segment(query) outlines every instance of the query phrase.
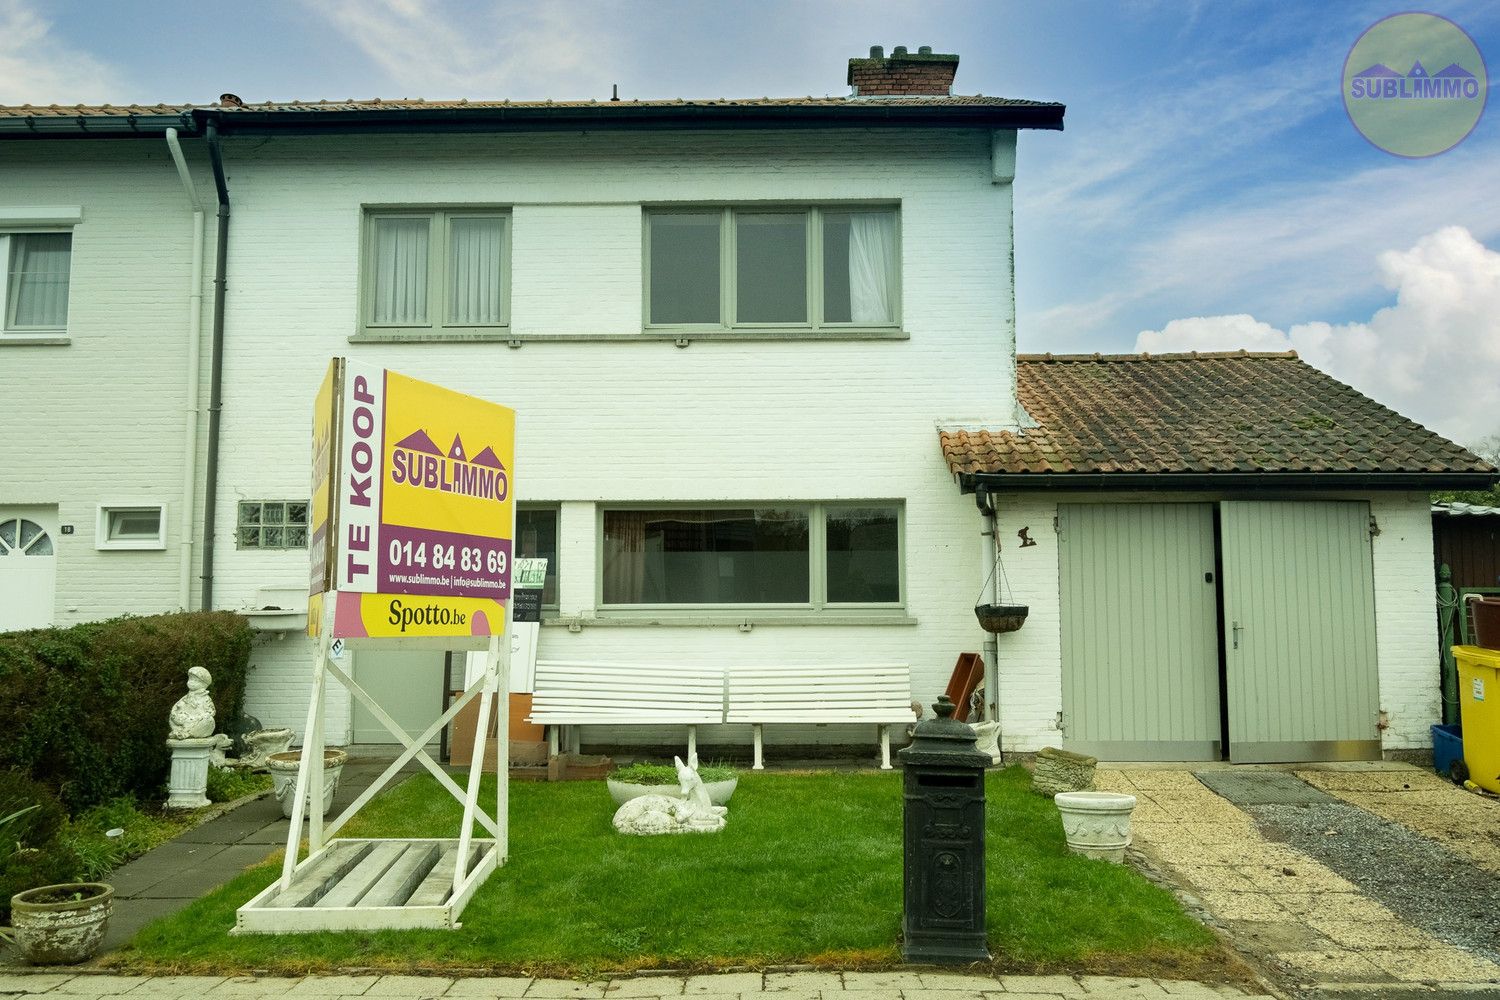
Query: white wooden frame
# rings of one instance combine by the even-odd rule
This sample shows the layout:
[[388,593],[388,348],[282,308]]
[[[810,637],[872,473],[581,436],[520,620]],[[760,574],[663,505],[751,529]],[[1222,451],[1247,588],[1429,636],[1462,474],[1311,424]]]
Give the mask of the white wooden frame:
[[[239,931],[249,933],[280,933],[322,930],[458,926],[457,917],[484,879],[508,858],[508,776],[510,642],[507,630],[489,638],[484,672],[421,734],[413,739],[347,672],[332,661],[333,600],[325,600],[325,615],[317,645],[306,726],[285,857],[280,878],[239,910]],[[315,865],[330,845],[328,841],[413,759],[417,759],[464,808],[450,897],[441,907],[340,907],[316,909],[267,906],[274,896],[291,889],[295,876]],[[325,742],[323,723],[326,681],[331,674],[404,746],[404,751],[326,828],[321,807],[307,811],[308,801],[322,804]],[[480,699],[473,755],[466,788],[461,788],[425,750],[430,740],[476,697]],[[496,813],[492,818],[478,804],[490,714],[498,700]],[[304,814],[307,819],[308,856],[299,860]],[[491,846],[470,869],[471,845]],[[475,840],[472,830],[477,821],[494,839]]]

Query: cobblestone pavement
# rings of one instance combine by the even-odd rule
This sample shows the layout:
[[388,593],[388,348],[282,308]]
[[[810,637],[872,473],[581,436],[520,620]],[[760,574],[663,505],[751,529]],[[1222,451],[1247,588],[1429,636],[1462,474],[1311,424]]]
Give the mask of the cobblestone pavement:
[[[1241,947],[1283,977],[1293,990],[1333,987],[1378,998],[1424,989],[1460,993],[1500,981],[1500,966],[1413,927],[1339,875],[1295,848],[1266,840],[1251,816],[1211,791],[1186,770],[1102,769],[1096,780],[1099,788],[1137,795],[1133,827],[1136,846],[1148,859],[1172,871]],[[1400,783],[1422,773],[1414,768],[1363,771],[1372,786]],[[1333,795],[1346,796],[1356,771],[1332,772],[1323,787]]]
[[849,972],[736,972],[695,976],[650,975],[589,982],[518,977],[449,979],[435,977],[354,975],[289,978],[141,977],[106,975],[28,974],[0,975],[0,995],[16,996],[20,1000],[39,995],[55,1000],[331,1000],[335,997],[365,997],[374,1000],[493,1000],[517,998],[548,1000],[634,1000],[681,996],[712,1000],[765,995],[765,1000],[963,1000],[1084,997],[1105,1000],[1268,996],[1246,992],[1238,987],[1156,979],[1091,976],[992,976],[929,971]]

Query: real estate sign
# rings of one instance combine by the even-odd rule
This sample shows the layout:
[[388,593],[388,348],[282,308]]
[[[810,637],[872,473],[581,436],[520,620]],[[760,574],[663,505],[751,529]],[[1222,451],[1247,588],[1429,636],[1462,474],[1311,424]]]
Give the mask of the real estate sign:
[[333,634],[346,638],[440,638],[477,637],[502,634],[512,570],[514,412],[508,408],[391,371],[342,359],[334,359],[316,398],[313,431],[314,439],[310,632],[319,630],[324,601],[334,601]]

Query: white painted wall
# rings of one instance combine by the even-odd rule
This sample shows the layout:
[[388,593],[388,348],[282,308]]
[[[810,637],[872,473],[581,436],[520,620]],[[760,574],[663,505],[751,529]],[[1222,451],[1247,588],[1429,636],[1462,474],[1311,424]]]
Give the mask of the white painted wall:
[[[1057,539],[1054,520],[1058,503],[1212,501],[1237,498],[1219,494],[1054,493],[996,496],[1003,561],[1018,602],[1031,605],[1030,618],[1019,632],[1000,636],[1001,716],[1007,749],[1031,750],[1058,743],[1063,738],[1055,722],[1062,709],[1062,666]],[[1440,720],[1432,533],[1428,498],[1421,493],[1313,494],[1302,498],[1367,500],[1380,531],[1372,540],[1380,704],[1390,723],[1381,738],[1385,750],[1416,749],[1430,746],[1429,724]],[[1038,545],[1019,550],[1015,532],[1024,526]]]
[[[236,501],[306,495],[309,402],[330,356],[344,354],[505,402],[518,410],[516,495],[523,500],[562,502],[561,602],[564,613],[589,620],[582,630],[543,629],[541,657],[707,660],[719,663],[905,660],[913,666],[916,694],[928,701],[943,689],[958,654],[983,643],[970,609],[979,584],[972,541],[980,520],[971,501],[959,495],[936,446],[935,421],[961,415],[1005,425],[1013,413],[1013,318],[1010,187],[990,181],[988,134],[853,133],[797,134],[230,141],[225,155],[233,203],[217,591],[221,606],[241,606],[260,587],[305,578],[301,554],[235,551],[232,533]],[[640,334],[642,327],[642,207],[643,203],[898,200],[901,206],[904,341],[658,342],[354,344],[362,210],[384,204],[513,206],[511,329],[521,334]],[[747,635],[733,626],[630,627],[594,620],[596,501],[819,500],[848,498],[905,501],[909,623],[864,626],[758,625]],[[300,726],[308,673],[291,640],[257,652],[248,708],[266,723]],[[873,740],[872,732],[767,732],[770,743],[790,739]],[[704,742],[748,735],[703,733]]]
[[[60,524],[74,526],[74,534],[57,534],[57,624],[64,626],[126,613],[154,613],[177,609],[184,407],[187,394],[185,360],[193,218],[163,140],[109,142],[0,142],[0,217],[7,206],[61,205],[82,207],[83,217],[73,232],[68,345],[21,346],[0,341],[0,421],[7,447],[5,470],[0,475],[0,503],[57,505]],[[100,503],[167,504],[167,549],[160,551],[98,551],[95,546],[96,509]]]

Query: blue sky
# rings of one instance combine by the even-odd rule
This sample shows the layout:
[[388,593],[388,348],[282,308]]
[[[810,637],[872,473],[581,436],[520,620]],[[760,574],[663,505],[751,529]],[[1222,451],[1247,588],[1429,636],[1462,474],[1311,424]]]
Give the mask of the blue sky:
[[[1066,132],[1022,134],[1016,183],[1018,303],[1022,350],[1062,352],[1295,346],[1312,362],[1465,443],[1500,431],[1500,111],[1492,106],[1469,139],[1447,154],[1414,162],[1377,151],[1355,131],[1342,109],[1340,78],[1344,57],[1363,29],[1403,4],[1266,2],[974,3],[507,3],[490,0],[274,0],[258,3],[0,0],[0,103],[102,101],[212,102],[224,90],[255,100],[366,97],[603,98],[617,82],[624,97],[844,94],[845,60],[875,44],[928,45],[961,54],[957,91],[1057,100],[1068,104]],[[1426,6],[1464,26],[1495,68],[1500,66],[1500,4],[1473,2]]]

